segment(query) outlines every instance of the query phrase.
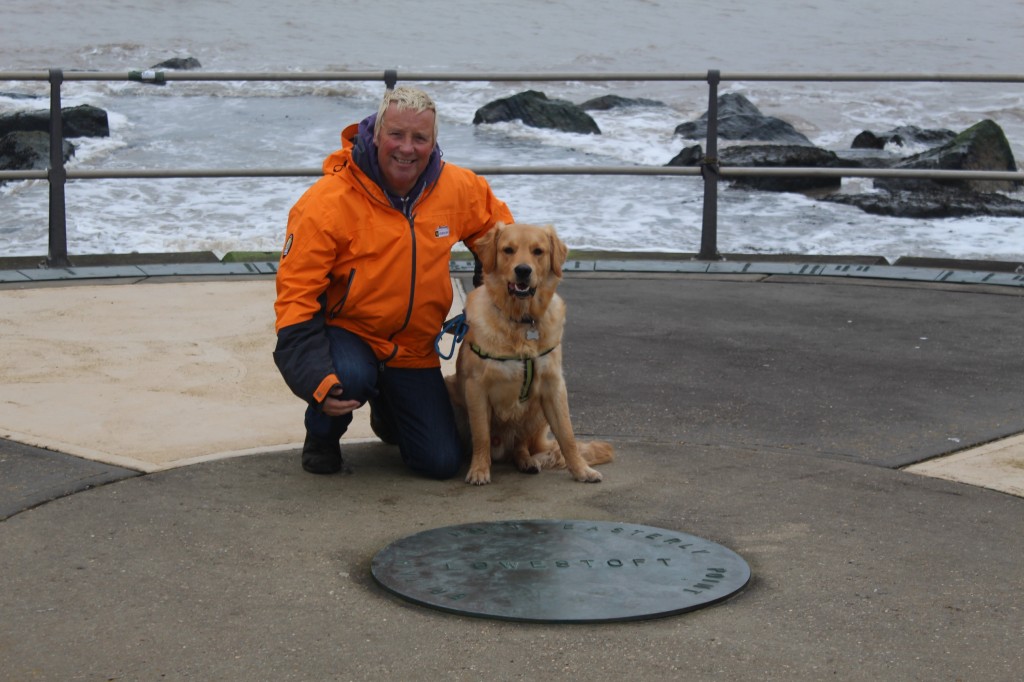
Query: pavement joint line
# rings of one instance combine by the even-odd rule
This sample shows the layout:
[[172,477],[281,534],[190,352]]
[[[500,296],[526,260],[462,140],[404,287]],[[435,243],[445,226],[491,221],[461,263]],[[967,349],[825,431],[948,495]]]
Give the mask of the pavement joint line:
[[[591,260],[570,258],[563,269],[572,272],[620,272],[717,274],[784,275],[926,282],[946,284],[978,284],[1024,288],[1024,273],[913,266],[856,264],[837,262],[808,262],[795,258],[791,261],[716,261],[637,259],[607,259]],[[152,278],[218,276],[227,278],[275,275],[277,263],[269,262],[200,263],[92,266],[57,268],[26,268],[0,271],[0,284],[26,284],[52,282],[72,282],[108,279],[147,280]],[[472,263],[453,261],[450,268],[451,275],[472,273]]]
[[[962,450],[938,456],[899,468],[899,470],[918,475],[941,479],[997,491],[1018,497],[1024,497],[1024,432],[1000,438]],[[995,477],[991,469],[998,466],[1001,475]],[[1013,464],[997,464],[1002,459]],[[1016,475],[1016,468],[1021,468],[1020,474]]]
[[36,436],[5,429],[0,438],[13,441],[24,445],[100,463],[144,473],[150,473],[155,465],[135,458],[112,454],[50,438],[43,438]]

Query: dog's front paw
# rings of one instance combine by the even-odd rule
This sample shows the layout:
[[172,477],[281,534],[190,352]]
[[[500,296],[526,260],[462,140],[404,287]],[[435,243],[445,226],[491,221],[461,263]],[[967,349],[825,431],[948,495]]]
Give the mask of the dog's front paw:
[[584,467],[582,470],[572,472],[575,480],[582,482],[595,483],[602,481],[602,476],[600,472],[590,467]]
[[472,485],[486,485],[491,482],[491,478],[489,469],[479,469],[471,467],[466,476],[465,482]]
[[534,457],[528,455],[515,458],[515,464],[520,472],[528,474],[539,474],[542,467],[539,461]]

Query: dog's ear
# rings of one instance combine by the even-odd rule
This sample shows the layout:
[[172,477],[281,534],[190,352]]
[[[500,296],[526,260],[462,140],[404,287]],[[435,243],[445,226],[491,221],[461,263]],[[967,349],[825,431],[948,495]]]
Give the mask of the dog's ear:
[[550,255],[551,261],[551,270],[554,275],[558,277],[562,277],[562,267],[567,260],[568,250],[566,245],[557,235],[552,225],[546,225],[546,229],[548,232],[551,243]]
[[480,262],[481,262],[484,274],[492,272],[497,268],[497,239],[499,232],[506,226],[503,222],[497,221],[493,228],[477,239],[473,246],[473,251]]

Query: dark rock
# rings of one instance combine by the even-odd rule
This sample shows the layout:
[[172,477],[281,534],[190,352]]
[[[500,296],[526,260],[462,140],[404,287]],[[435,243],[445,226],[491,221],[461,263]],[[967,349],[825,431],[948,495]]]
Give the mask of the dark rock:
[[855,206],[870,214],[909,218],[930,219],[937,218],[979,216],[1024,218],[1024,202],[1018,201],[1001,194],[947,190],[911,191],[902,190],[864,194],[832,194],[821,198],[827,201]]
[[664,102],[642,98],[626,98],[615,95],[606,95],[588,100],[580,104],[579,107],[584,110],[608,110],[616,108],[622,108],[646,106],[664,106]]
[[196,59],[192,57],[181,57],[177,58],[172,58],[159,63],[150,68],[154,70],[162,69],[183,70],[193,70],[202,68],[200,62]]
[[[850,166],[833,152],[819,148],[800,145],[739,145],[719,150],[719,166],[775,168],[782,167],[829,168]],[[789,192],[817,192],[838,190],[841,185],[841,177],[768,177],[746,176],[729,178],[733,187],[766,191]],[[700,145],[683,148],[666,166],[696,166],[704,162],[704,154]]]
[[884,149],[887,141],[881,137],[877,136],[873,133],[869,131],[863,131],[856,136],[851,144],[851,149],[875,149],[879,150]]
[[591,117],[575,104],[564,100],[550,100],[544,93],[536,91],[526,91],[507,98],[498,99],[477,110],[472,123],[477,124],[520,120],[526,125],[533,127],[554,129],[573,133],[600,134],[600,129]]
[[[840,160],[834,152],[810,146],[798,145],[743,145],[721,149],[719,156],[721,166],[777,168],[794,167],[827,168],[841,166]],[[841,185],[841,177],[769,177],[749,176],[747,177],[729,178],[733,187],[765,191],[788,192],[816,192],[824,190],[838,190]]]
[[[1016,172],[1017,168],[1010,146],[1003,131],[994,121],[986,119],[959,134],[951,141],[939,147],[908,157],[892,167],[899,169],[1006,171]],[[1021,182],[982,180],[937,180],[923,179],[879,178],[874,181],[875,188],[896,191],[904,190],[933,191],[948,189],[982,192],[1013,191],[1021,186]]]
[[901,126],[892,130],[876,134],[871,131],[864,131],[857,135],[850,146],[854,149],[883,149],[888,145],[904,146],[912,144],[919,145],[936,146],[946,144],[956,137],[956,132],[944,129],[922,129],[916,126]]
[[[39,170],[49,168],[49,150],[50,146],[48,133],[35,131],[16,131],[0,136],[0,170]],[[73,144],[64,139],[63,148],[63,155],[65,162],[74,155],[75,148]]]
[[[813,146],[809,139],[799,132],[790,124],[778,118],[763,115],[760,110],[742,95],[733,93],[723,95],[718,98],[718,135],[721,139],[772,142],[783,144]],[[681,124],[675,128],[674,133],[688,139],[702,139],[707,137],[707,111],[696,121]]]
[[665,165],[673,167],[679,167],[696,166],[703,162],[704,158],[704,153],[701,145],[692,145],[694,146],[685,147]]
[[[89,105],[81,105],[62,109],[62,120],[63,136],[67,138],[78,137],[109,137],[109,126],[106,112],[102,109]],[[31,131],[48,132],[50,113],[48,109],[28,112],[17,112],[0,115],[0,135],[15,132],[27,132]]]

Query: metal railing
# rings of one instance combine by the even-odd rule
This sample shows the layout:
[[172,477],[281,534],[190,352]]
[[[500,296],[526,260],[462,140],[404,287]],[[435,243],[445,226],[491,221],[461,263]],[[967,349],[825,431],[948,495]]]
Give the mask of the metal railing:
[[[561,82],[660,81],[683,82],[707,82],[709,91],[705,154],[698,167],[584,166],[478,166],[469,168],[480,175],[581,175],[702,176],[704,186],[701,240],[697,260],[720,260],[717,244],[718,186],[721,178],[759,176],[764,177],[805,177],[918,178],[940,180],[972,180],[1024,182],[1024,172],[917,170],[875,168],[751,167],[721,167],[718,158],[718,86],[722,81],[777,82],[899,82],[1024,83],[1024,75],[1010,74],[809,73],[785,74],[709,70],[705,73],[436,73],[402,72],[402,81]],[[63,157],[63,129],[61,111],[61,85],[67,81],[128,81],[163,84],[174,81],[252,82],[265,81],[382,81],[391,88],[399,81],[398,71],[273,73],[164,71],[86,72],[51,69],[47,71],[0,72],[0,81],[48,81],[50,85],[50,165],[47,170],[0,171],[0,180],[21,179],[47,179],[49,183],[49,240],[46,264],[50,267],[69,267],[67,243],[65,191],[66,180],[273,177],[314,177],[322,174],[320,168],[108,170],[67,169]]]

